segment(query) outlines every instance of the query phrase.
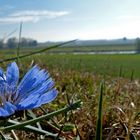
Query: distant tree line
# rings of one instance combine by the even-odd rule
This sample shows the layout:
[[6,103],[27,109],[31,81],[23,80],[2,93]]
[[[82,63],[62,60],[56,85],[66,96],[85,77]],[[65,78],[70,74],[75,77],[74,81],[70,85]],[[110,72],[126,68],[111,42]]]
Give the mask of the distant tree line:
[[[6,48],[4,47],[11,48],[16,48],[19,42],[17,38],[13,37],[11,38],[9,38],[5,43],[2,38],[1,40],[0,38],[0,48]],[[21,38],[20,45],[20,47],[34,47],[38,45],[38,44],[37,40],[36,40],[29,38]]]

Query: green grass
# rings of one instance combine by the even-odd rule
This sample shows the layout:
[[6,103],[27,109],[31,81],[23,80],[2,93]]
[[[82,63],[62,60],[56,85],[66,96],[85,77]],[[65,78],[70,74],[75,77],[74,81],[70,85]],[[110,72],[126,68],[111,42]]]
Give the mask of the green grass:
[[50,70],[53,69],[57,69],[60,71],[66,71],[70,70],[72,71],[89,72],[95,74],[107,75],[115,77],[120,75],[119,74],[120,68],[122,69],[121,76],[124,77],[130,78],[133,70],[134,72],[134,77],[136,78],[140,78],[140,64],[139,66],[140,59],[140,55],[116,55],[82,55],[64,54],[43,54],[39,55],[31,57],[25,59],[21,59],[22,64],[26,66],[27,60],[29,64],[30,63],[32,59],[37,63],[39,63],[39,65],[47,66]]
[[[139,101],[140,97],[139,90],[140,92],[140,84],[138,80],[134,80],[130,81],[132,71],[134,71],[134,78],[140,78],[140,55],[102,55],[84,55],[62,54],[53,54],[45,53],[32,56],[19,60],[20,76],[21,77],[25,74],[31,65],[29,64],[37,64],[41,67],[48,70],[55,82],[55,86],[59,92],[58,96],[55,101],[43,107],[51,112],[59,109],[63,107],[68,104],[68,100],[72,102],[80,99],[83,103],[81,109],[77,110],[72,113],[65,114],[61,114],[52,118],[54,120],[47,120],[41,123],[41,126],[50,132],[52,130],[48,128],[48,122],[54,125],[59,130],[63,124],[72,124],[75,128],[75,122],[81,139],[85,140],[90,139],[95,139],[96,132],[97,128],[96,127],[98,115],[98,108],[100,88],[100,84],[103,79],[105,80],[105,85],[104,94],[102,102],[103,106],[102,115],[103,118],[102,123],[102,133],[103,139],[107,139],[108,137],[114,139],[118,138],[123,140],[130,136],[126,132],[126,128],[123,128],[125,124],[129,131],[134,130],[133,133],[136,134],[138,139],[140,139],[140,136],[138,135],[139,129],[137,130],[139,126],[139,117],[134,120],[135,116],[139,111],[140,105]],[[0,58],[2,59],[11,57],[16,56],[15,49],[12,54],[8,49],[0,51]],[[66,136],[76,137],[78,136],[70,129],[66,135],[64,130],[62,130],[65,137]],[[21,54],[26,53],[34,49],[24,49],[26,50],[21,50]],[[5,69],[10,62],[6,62],[0,65]],[[21,134],[16,131],[19,138],[22,137],[21,139],[26,139]],[[34,110],[37,115],[43,115],[38,110]],[[121,70],[121,76],[126,78],[122,78],[118,77],[120,74],[120,68]],[[114,133],[112,130],[115,128]],[[37,136],[32,137],[35,139]],[[133,102],[134,108],[132,105]],[[63,118],[67,117],[67,119]]]
[[[98,55],[82,55],[64,54],[41,54],[34,56],[19,60],[23,63],[21,64],[23,64],[27,62],[30,63],[32,59],[36,61],[35,62],[40,64],[40,65],[44,64],[50,69],[58,69],[62,71],[72,70],[76,71],[85,72],[89,72],[94,74],[98,74],[114,76],[118,76],[119,75],[120,67],[122,70],[122,76],[125,77],[131,77],[132,71],[134,71],[134,77],[136,78],[140,78],[140,64],[139,66],[140,59],[140,55],[136,54],[126,55],[127,54],[117,55],[102,55],[104,54]],[[8,58],[13,56],[15,56],[10,54],[4,55],[4,54],[0,56],[0,58],[4,58],[2,57]]]
[[[24,60],[31,62],[32,58],[38,63],[41,63],[47,65],[47,67],[51,69],[53,68],[67,71],[67,70],[71,70],[85,72],[89,72],[95,74],[107,75],[114,76],[118,76],[121,67],[122,71],[122,76],[127,77],[131,77],[132,71],[134,71],[134,77],[139,79],[140,75],[140,67],[139,63],[140,59],[140,55],[102,55],[104,54],[98,55],[87,55],[89,54],[81,55],[73,55],[72,52],[81,52],[102,51],[117,51],[121,50],[122,51],[127,50],[125,51],[132,50],[136,50],[136,46],[132,45],[124,46],[126,45],[116,45],[118,46],[113,45],[107,46],[103,45],[105,46],[100,46],[70,47],[58,47],[43,53],[39,55],[37,55],[20,60],[24,63],[25,62]],[[16,56],[16,49],[10,49],[6,48],[0,50],[0,59],[9,58]],[[20,54],[25,54],[42,49],[42,47],[26,48],[21,47],[20,50]],[[67,54],[57,54],[60,52],[64,52]],[[52,53],[53,51],[53,54],[49,54]]]
[[[119,74],[120,69],[122,69],[121,75],[124,77],[126,77],[130,78],[133,70],[134,74],[135,79],[136,78],[140,78],[140,64],[139,66],[140,55],[136,54],[135,55],[133,54],[129,55],[127,54],[105,55],[107,54],[93,55],[86,54],[82,55],[76,55],[68,53],[69,54],[59,54],[57,53],[53,54],[47,53],[44,53],[40,54],[23,59],[19,60],[24,64],[25,61],[28,61],[29,64],[32,60],[32,59],[36,61],[36,63],[44,64],[47,65],[48,68],[53,69],[57,69],[62,71],[66,71],[71,70],[83,72],[89,72],[95,74],[107,75],[114,76],[118,76]],[[3,49],[5,50],[1,50],[0,55],[0,59],[9,58],[16,56],[15,51],[16,50]],[[29,48],[27,49],[22,49],[20,50],[20,54],[26,54],[34,51],[33,48]],[[71,51],[67,50],[68,51],[70,52]]]
[[[65,53],[80,52],[86,52],[101,51],[132,51],[136,50],[136,46],[134,45],[97,45],[99,46],[95,45],[97,46],[83,46],[79,47],[81,46],[77,47],[79,46],[74,47],[76,46],[68,47],[60,47],[47,51],[49,52],[58,53],[62,53],[60,52]],[[46,46],[44,47],[21,47],[20,50],[22,53],[22,54],[31,52],[37,50],[39,50],[46,47]],[[0,52],[0,54],[6,53],[7,54],[13,54],[15,53],[15,49],[14,49],[4,48],[6,49],[1,49]]]
[[111,46],[103,45],[97,45],[99,46],[95,45],[97,46],[89,46],[75,47],[60,47],[49,51],[52,52],[65,52],[69,53],[74,52],[92,52],[96,51],[94,52],[99,51],[131,51],[136,50],[136,46],[134,45],[109,45]]

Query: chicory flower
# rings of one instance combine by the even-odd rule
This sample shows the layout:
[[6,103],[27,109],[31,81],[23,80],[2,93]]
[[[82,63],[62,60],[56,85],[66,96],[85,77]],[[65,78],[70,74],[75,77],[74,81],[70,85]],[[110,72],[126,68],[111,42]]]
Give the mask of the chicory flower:
[[37,65],[36,65],[29,70],[25,75],[21,81],[19,83],[19,70],[17,64],[14,62],[12,62],[12,63],[8,65],[6,73],[5,74],[1,68],[0,69],[0,117],[6,117],[11,115],[15,113],[15,111],[32,109],[35,108],[39,107],[44,104],[48,103],[52,101],[56,98],[57,94],[57,90],[54,87],[54,83],[48,72],[43,69],[42,71]]

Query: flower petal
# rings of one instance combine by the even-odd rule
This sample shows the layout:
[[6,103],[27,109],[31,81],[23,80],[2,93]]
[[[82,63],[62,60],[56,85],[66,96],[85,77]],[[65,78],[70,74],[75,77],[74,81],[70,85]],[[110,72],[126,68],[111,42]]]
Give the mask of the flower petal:
[[34,89],[34,90],[27,93],[23,95],[21,99],[16,101],[16,103],[21,102],[24,100],[26,100],[26,98],[30,98],[31,95],[31,97],[34,96],[39,95],[40,96],[45,93],[49,91],[54,85],[54,81],[53,83],[52,78],[49,78],[48,80],[42,83],[41,84],[40,86]]
[[6,80],[9,86],[14,86],[15,88],[17,84],[19,79],[19,70],[17,64],[14,62],[10,64],[9,65],[7,68],[6,76]]
[[6,77],[2,69],[0,67],[0,81],[5,81],[6,79]]
[[44,94],[40,97],[39,98],[37,102],[35,107],[34,108],[41,106],[41,105],[46,104],[53,101],[57,96],[58,92],[57,90],[53,89],[52,90]]
[[31,69],[27,73],[22,80],[17,89],[16,98],[18,97],[20,100],[23,98],[27,97],[30,93],[30,92],[38,90],[41,86],[42,87],[43,84],[48,77],[49,79],[49,74],[43,70],[40,70],[38,66],[37,65],[35,66]]
[[27,98],[21,102],[20,102],[17,104],[16,105],[17,109],[20,110],[33,109],[36,104],[37,100],[38,102],[39,94],[36,95],[32,95]]
[[36,64],[33,68],[28,71],[20,83],[17,89],[17,92],[18,96],[23,96],[23,94],[25,94],[32,88],[34,83],[35,83],[36,80],[35,77],[39,76],[37,75],[39,71],[39,69],[37,65]]
[[40,96],[39,94],[33,95],[31,95],[23,101],[16,105],[16,106],[18,109],[19,110],[23,110],[36,108],[42,105],[50,102],[54,100],[56,97],[58,93],[55,89],[53,89],[47,93],[44,93],[44,94]]
[[1,107],[0,108],[0,117],[4,117],[9,116],[8,112],[4,109]]
[[16,106],[9,102],[7,102],[3,105],[5,106],[3,107],[8,113],[10,115],[14,114],[16,109],[17,109]]
[[3,71],[0,67],[0,77],[4,76],[3,75]]
[[16,107],[9,102],[6,102],[3,107],[0,107],[0,117],[4,117],[9,116],[15,113]]

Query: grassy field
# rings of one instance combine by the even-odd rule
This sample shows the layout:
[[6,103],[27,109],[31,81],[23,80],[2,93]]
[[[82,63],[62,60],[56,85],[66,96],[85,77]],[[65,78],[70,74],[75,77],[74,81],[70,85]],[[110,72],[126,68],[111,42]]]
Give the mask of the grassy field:
[[[139,125],[135,122],[139,122],[139,116],[136,120],[135,117],[139,110],[140,105],[139,102],[140,97],[139,90],[139,81],[134,79],[133,81],[131,78],[132,70],[134,70],[134,78],[139,79],[140,75],[140,68],[139,63],[140,59],[140,55],[77,55],[67,54],[63,55],[57,54],[43,54],[39,55],[24,59],[21,59],[20,64],[24,72],[28,68],[31,62],[39,64],[43,68],[48,69],[51,74],[56,82],[56,86],[59,92],[59,96],[56,101],[48,106],[53,110],[55,110],[62,107],[66,104],[68,104],[68,100],[71,102],[80,99],[83,103],[81,109],[73,112],[73,115],[71,114],[68,115],[67,121],[62,120],[62,116],[57,117],[57,123],[62,124],[76,124],[78,128],[77,130],[81,139],[86,140],[95,139],[97,114],[98,110],[98,101],[100,90],[100,83],[104,78],[105,82],[105,90],[103,100],[103,125],[102,123],[103,131],[103,139],[107,139],[110,133],[112,140],[118,138],[124,140],[130,136],[126,132],[126,130],[123,125],[127,125],[128,130],[138,129],[133,132],[139,140],[138,130],[140,130]],[[72,130],[68,129],[69,134],[73,139],[76,135],[73,128]],[[116,125],[114,132],[111,132],[113,125]],[[120,75],[120,69],[122,70]],[[128,78],[122,78],[126,76]],[[121,75],[121,77],[118,76]]]
[[60,71],[69,71],[67,70],[82,72],[88,72],[93,74],[106,75],[116,77],[120,75],[120,73],[122,77],[125,77],[130,78],[133,71],[134,75],[134,78],[140,78],[140,64],[139,66],[140,59],[140,55],[136,54],[136,55],[95,55],[83,55],[63,54],[42,54],[40,55],[39,55],[31,57],[25,59],[21,59],[22,65],[26,65],[27,61],[29,64],[33,60],[40,65],[44,65],[48,67],[50,70],[53,69],[57,69]]
[[[54,68],[59,69],[63,71],[70,70],[74,70],[84,72],[90,72],[94,74],[100,74],[104,75],[117,76],[120,74],[120,69],[121,71],[121,76],[130,78],[133,71],[135,79],[140,77],[140,67],[139,63],[140,59],[140,55],[138,54],[125,54],[119,55],[121,54],[112,55],[102,54],[98,55],[82,54],[75,54],[77,55],[72,54],[73,50],[75,52],[77,51],[72,49],[74,49],[74,47],[70,48],[66,48],[60,47],[61,48],[56,48],[48,51],[41,54],[38,54],[34,56],[27,58],[26,61],[23,60],[22,62],[31,61],[33,59],[38,63],[46,64],[49,68]],[[15,49],[4,49],[0,51],[0,59],[9,58],[16,56],[16,52]],[[21,48],[20,53],[21,54],[25,54],[41,49],[39,48]],[[80,47],[83,48],[79,51],[83,52],[81,51],[87,52],[96,47]],[[57,53],[52,54],[53,50],[55,52],[69,52],[65,54],[61,54]],[[133,48],[134,50],[134,46],[127,46],[127,49]],[[125,46],[121,47],[119,45],[118,48],[121,48],[120,50],[123,50]],[[104,49],[107,51],[108,50],[110,46],[107,49],[104,45]],[[113,48],[117,48],[117,47],[113,46],[111,47]],[[103,46],[100,47],[103,48]]]
[[[123,140],[129,140],[129,137],[135,136],[140,140],[140,133],[139,135],[140,127],[140,121],[138,113],[139,113],[140,103],[139,101],[140,97],[140,85],[139,81],[140,75],[140,54],[130,55],[85,55],[63,54],[55,54],[44,53],[32,56],[22,59],[19,60],[20,73],[21,78],[32,65],[37,64],[42,68],[47,69],[51,74],[56,84],[56,87],[59,92],[57,99],[53,102],[43,107],[49,112],[54,111],[66,106],[71,103],[80,99],[83,103],[80,109],[71,112],[66,114],[62,114],[54,117],[49,120],[45,120],[40,123],[45,130],[50,131],[54,133],[58,132],[61,128],[63,126],[60,136],[69,140],[78,139],[84,140],[88,140],[95,139],[96,132],[97,128],[96,126],[96,122],[98,115],[98,108],[100,88],[100,84],[103,79],[105,82],[105,87],[103,95],[102,128],[103,140],[106,139],[114,140],[118,139]],[[15,56],[15,49],[12,54],[9,50],[4,50],[0,52],[0,59],[8,58]],[[28,133],[16,131],[17,136],[21,139],[29,139],[29,135]],[[39,110],[32,110],[37,114],[42,115],[43,113]],[[9,62],[1,63],[1,67],[5,68]],[[36,139],[39,138],[39,135],[32,135],[32,139]],[[29,50],[24,50],[24,54],[28,53]],[[134,74],[133,79],[132,78],[132,73]],[[30,51],[34,51],[31,48]]]
[[[48,51],[50,54],[50,52],[53,53],[51,52],[56,53],[66,53],[81,52],[92,52],[107,51],[132,51],[136,50],[136,45],[108,45],[110,46],[106,45],[98,45],[94,46],[80,46],[82,47],[78,46],[74,47],[75,46],[67,47],[59,47]],[[23,54],[29,52],[31,52],[35,50],[39,50],[43,48],[48,47],[46,46],[43,47],[39,46],[37,47],[32,48],[28,47],[29,48],[25,47],[21,47],[20,49],[22,53]],[[2,53],[8,54],[12,54],[10,53],[14,54],[15,53],[15,49],[11,49],[5,48],[6,49],[1,49],[0,52],[0,54],[4,54]]]

